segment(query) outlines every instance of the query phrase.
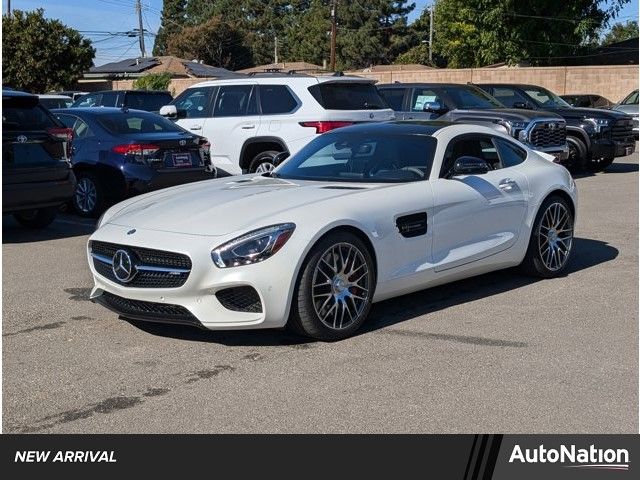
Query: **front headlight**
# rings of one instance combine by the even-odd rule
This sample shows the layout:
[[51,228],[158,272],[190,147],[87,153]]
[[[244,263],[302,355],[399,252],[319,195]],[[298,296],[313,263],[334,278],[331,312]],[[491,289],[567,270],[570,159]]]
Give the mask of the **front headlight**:
[[599,132],[610,125],[610,121],[609,119],[601,118],[584,118],[584,121],[589,123],[593,125],[596,132]]
[[517,136],[518,132],[526,128],[529,122],[521,121],[513,121],[508,120],[504,121],[497,122],[506,128],[508,134],[512,136]]
[[266,227],[248,233],[216,248],[211,253],[212,259],[218,268],[224,268],[251,264],[260,262],[270,257],[280,250],[291,236],[295,228],[295,224],[291,223],[285,223]]

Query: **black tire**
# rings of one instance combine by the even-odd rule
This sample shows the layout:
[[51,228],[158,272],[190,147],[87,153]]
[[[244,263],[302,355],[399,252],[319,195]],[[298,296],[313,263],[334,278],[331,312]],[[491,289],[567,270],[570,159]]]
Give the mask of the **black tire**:
[[[77,183],[72,199],[72,203],[75,211],[80,215],[84,217],[95,218],[99,216],[104,210],[106,205],[106,190],[103,184],[97,176],[91,172],[84,171],[76,174]],[[92,202],[87,200],[84,196],[87,188],[92,189],[95,193],[95,200]]]
[[273,169],[275,156],[281,152],[275,151],[265,151],[261,152],[254,157],[250,163],[249,169],[249,173],[254,173],[262,166],[271,165],[271,167],[266,167],[269,169],[264,169],[260,170],[264,173]]
[[569,156],[566,162],[569,169],[576,172],[586,170],[588,165],[588,154],[587,147],[581,139],[573,136],[567,136],[567,143],[569,147]]
[[[287,325],[296,333],[322,341],[335,341],[349,337],[361,327],[369,313],[375,285],[375,265],[368,247],[357,236],[345,231],[337,231],[321,239],[311,250],[304,262],[294,292],[292,303],[292,313]],[[343,279],[357,284],[342,288],[340,293],[335,292],[340,287],[336,281],[320,285],[322,278],[329,278],[332,266],[322,260],[335,260],[335,265],[343,271],[335,276],[344,275]],[[346,257],[345,262],[339,261],[338,250]],[[319,316],[318,311],[325,313],[324,321]],[[316,296],[314,297],[314,279],[316,279]],[[339,301],[337,295],[345,295]],[[322,293],[326,287],[328,293]],[[354,299],[353,295],[361,294]],[[365,272],[359,278],[360,272]]]
[[48,207],[35,210],[23,211],[15,213],[14,217],[18,223],[27,228],[40,229],[49,226],[54,220],[58,211],[58,206],[54,207]]
[[[573,242],[574,217],[571,206],[564,198],[556,195],[550,195],[542,204],[537,214],[534,222],[527,252],[521,266],[524,272],[530,275],[545,278],[551,278],[561,275],[566,269],[570,261]],[[545,225],[552,219],[555,214],[552,209],[557,205],[561,205],[558,209],[561,213],[557,214],[559,227],[553,229],[554,238],[560,237],[552,244],[559,246],[555,250],[558,256],[554,256],[554,248],[549,243],[552,233]],[[554,267],[549,265],[556,257],[559,263]],[[567,215],[566,225],[562,220]],[[568,236],[568,240],[561,240]],[[546,235],[542,232],[546,231]]]

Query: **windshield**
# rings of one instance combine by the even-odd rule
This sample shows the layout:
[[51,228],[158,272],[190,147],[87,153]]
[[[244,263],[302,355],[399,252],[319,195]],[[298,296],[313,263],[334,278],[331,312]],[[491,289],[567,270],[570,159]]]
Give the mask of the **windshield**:
[[440,89],[452,99],[453,103],[457,109],[483,109],[504,108],[504,105],[494,98],[485,92],[475,87],[466,87],[455,86],[451,87],[444,87]]
[[380,183],[409,182],[428,179],[433,161],[436,144],[436,138],[424,135],[395,134],[347,133],[335,132],[318,137],[274,171],[272,175],[277,178],[345,182],[376,182]]
[[524,92],[540,106],[543,107],[570,107],[570,105],[560,97],[552,92],[542,88],[538,87],[528,87],[524,88]]
[[117,113],[101,114],[97,115],[98,122],[107,130],[113,134],[159,133],[168,132],[178,132],[183,133],[186,131],[174,123],[156,114],[143,112],[127,113],[121,111]]
[[638,90],[636,90],[626,97],[621,103],[624,105],[638,105],[638,99],[639,93],[638,95]]

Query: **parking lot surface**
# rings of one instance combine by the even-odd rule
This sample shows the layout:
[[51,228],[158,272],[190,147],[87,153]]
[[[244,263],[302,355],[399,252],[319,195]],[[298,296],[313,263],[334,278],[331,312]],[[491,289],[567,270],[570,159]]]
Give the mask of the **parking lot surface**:
[[3,218],[3,432],[111,433],[326,432],[522,432],[603,433],[638,432],[638,154],[617,160],[605,173],[577,178],[580,200],[572,263],[565,277],[542,281],[526,277],[514,270],[498,272],[375,304],[369,321],[358,336],[334,344],[309,342],[282,331],[209,332],[179,327],[131,323],[87,300],[92,284],[84,247],[94,224],[71,215],[63,215],[48,229],[37,233],[20,228],[11,218]]

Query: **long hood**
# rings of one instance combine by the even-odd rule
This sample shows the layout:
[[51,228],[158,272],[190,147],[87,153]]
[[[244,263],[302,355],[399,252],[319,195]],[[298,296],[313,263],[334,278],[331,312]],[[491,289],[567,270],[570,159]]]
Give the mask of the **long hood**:
[[107,220],[108,223],[134,228],[198,235],[217,236],[267,225],[275,218],[282,218],[282,221],[293,221],[293,218],[286,218],[286,211],[303,208],[307,215],[313,215],[314,209],[322,208],[321,202],[335,198],[354,194],[373,188],[380,188],[384,185],[356,185],[315,182],[296,182],[253,175],[232,177],[189,184],[144,195],[127,204]]
[[480,120],[497,120],[520,121],[529,121],[542,118],[552,118],[563,119],[558,115],[553,113],[527,110],[523,109],[508,109],[459,109],[453,110],[444,115],[441,119],[453,121]]
[[566,108],[561,108],[553,109],[552,111],[566,118],[604,118],[612,120],[618,120],[624,118],[625,114],[621,112],[604,109],[585,108],[577,107],[570,107]]

